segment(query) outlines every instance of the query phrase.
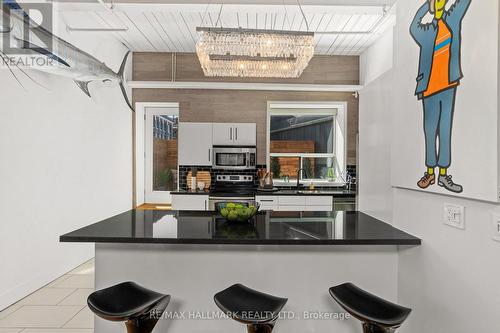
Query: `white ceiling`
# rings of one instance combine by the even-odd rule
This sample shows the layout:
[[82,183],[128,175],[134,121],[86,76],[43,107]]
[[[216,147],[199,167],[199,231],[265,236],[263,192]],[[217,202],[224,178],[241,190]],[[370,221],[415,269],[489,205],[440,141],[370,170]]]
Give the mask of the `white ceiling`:
[[[296,5],[298,0],[112,0],[102,0],[107,3],[113,2],[116,3],[152,3],[175,4],[209,4],[235,4],[246,5],[251,4],[280,5],[284,3],[287,5]],[[300,0],[300,3],[304,6],[313,6],[317,5],[322,6],[368,6],[389,5],[393,5],[398,0]],[[55,1],[68,2],[85,2],[82,0],[57,0]],[[95,2],[95,0],[85,0],[88,2]]]
[[[307,25],[297,5],[274,5],[224,4],[221,12],[221,5],[212,2],[211,4],[191,4],[115,3],[111,10],[109,5],[92,3],[58,3],[58,10],[67,26],[73,29],[126,29],[126,31],[100,32],[104,34],[112,34],[126,45],[133,51],[144,52],[195,52],[195,45],[198,38],[195,27],[208,26],[239,27],[278,30],[307,30]],[[302,5],[310,30],[316,32],[316,54],[327,55],[359,55],[386,30],[394,25],[395,17],[389,6],[320,6]]]

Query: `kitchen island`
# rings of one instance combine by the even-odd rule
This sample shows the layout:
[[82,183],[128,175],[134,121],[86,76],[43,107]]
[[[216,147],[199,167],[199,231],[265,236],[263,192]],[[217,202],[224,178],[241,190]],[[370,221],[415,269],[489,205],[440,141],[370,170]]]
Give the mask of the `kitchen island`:
[[[419,239],[363,213],[339,211],[327,212],[261,212],[248,223],[239,224],[229,223],[214,212],[132,210],[61,236],[61,242],[91,242],[96,244],[96,290],[124,281],[134,281],[149,288],[172,295],[172,301],[167,310],[171,318],[160,321],[154,332],[235,332],[244,331],[240,324],[214,315],[218,309],[212,299],[215,293],[235,283],[242,283],[252,288],[288,298],[286,318],[279,320],[274,332],[324,332],[328,331],[351,332],[359,328],[354,320],[317,319],[325,316],[334,317],[343,311],[329,298],[328,287],[350,281],[389,299],[397,300],[397,279],[398,251],[421,244]],[[109,322],[96,318],[95,333],[120,333],[125,330],[120,323]]]

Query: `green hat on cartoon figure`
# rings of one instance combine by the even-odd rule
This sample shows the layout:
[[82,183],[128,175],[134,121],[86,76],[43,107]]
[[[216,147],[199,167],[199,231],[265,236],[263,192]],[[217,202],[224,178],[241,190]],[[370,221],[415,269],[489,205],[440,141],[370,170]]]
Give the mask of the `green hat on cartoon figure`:
[[449,0],[428,0],[430,5],[430,11],[434,16],[437,20],[441,19],[445,11],[445,7],[448,1]]

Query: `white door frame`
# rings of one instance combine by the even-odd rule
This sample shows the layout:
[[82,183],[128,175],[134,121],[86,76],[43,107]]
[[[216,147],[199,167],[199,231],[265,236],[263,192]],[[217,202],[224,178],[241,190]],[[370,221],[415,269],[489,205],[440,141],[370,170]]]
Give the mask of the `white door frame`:
[[135,104],[135,166],[136,164],[135,173],[135,186],[136,206],[139,206],[145,203],[145,194],[146,188],[145,173],[145,169],[146,125],[145,121],[147,108],[177,108],[179,111],[179,103],[163,102],[139,102]]

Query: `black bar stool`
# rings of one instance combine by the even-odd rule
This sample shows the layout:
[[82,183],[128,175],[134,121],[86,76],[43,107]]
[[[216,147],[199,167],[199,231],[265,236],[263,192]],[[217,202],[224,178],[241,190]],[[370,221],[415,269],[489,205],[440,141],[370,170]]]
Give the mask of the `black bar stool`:
[[216,294],[214,298],[216,305],[231,318],[246,325],[249,333],[271,333],[278,318],[281,310],[287,302],[287,298],[281,298],[266,294],[249,288],[240,284],[236,284]]
[[401,326],[411,312],[411,309],[397,305],[365,291],[350,283],[345,283],[329,289],[330,294],[338,304],[354,317],[363,322],[363,327],[364,333],[391,333]]
[[170,296],[158,293],[144,288],[133,282],[126,282],[92,293],[88,298],[87,302],[89,307],[97,316],[110,321],[125,321],[126,327],[128,333],[151,333],[170,301]]

